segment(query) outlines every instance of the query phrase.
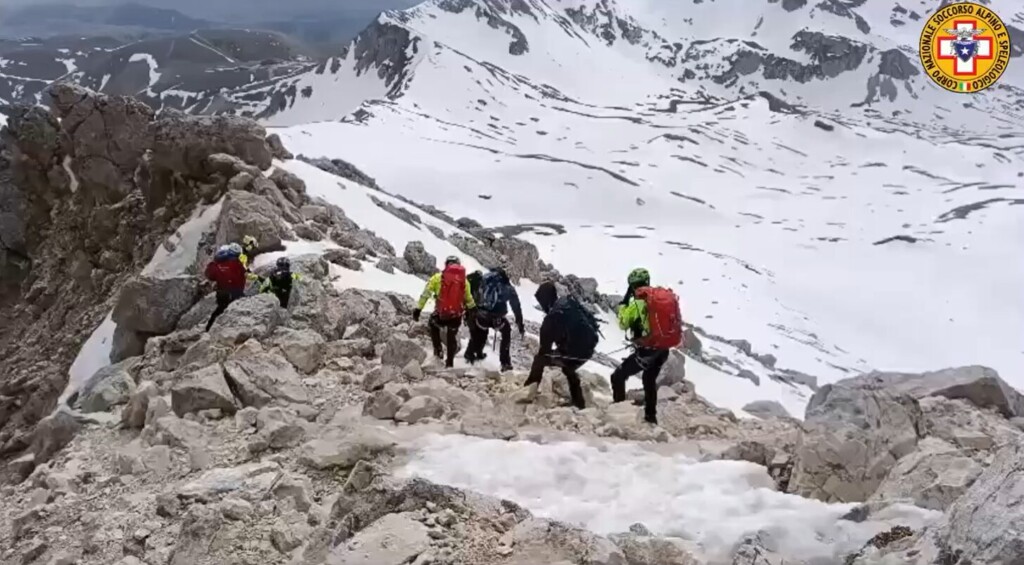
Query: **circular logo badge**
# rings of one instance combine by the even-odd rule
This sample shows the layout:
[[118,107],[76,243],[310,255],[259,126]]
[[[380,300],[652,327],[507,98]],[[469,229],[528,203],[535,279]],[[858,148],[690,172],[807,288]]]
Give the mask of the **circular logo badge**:
[[920,36],[919,46],[920,60],[926,74],[937,84],[949,91],[964,93],[976,92],[989,87],[996,82],[1005,71],[1010,61],[1010,38],[1008,30],[998,15],[986,7],[972,2],[959,2],[944,6],[928,18]]

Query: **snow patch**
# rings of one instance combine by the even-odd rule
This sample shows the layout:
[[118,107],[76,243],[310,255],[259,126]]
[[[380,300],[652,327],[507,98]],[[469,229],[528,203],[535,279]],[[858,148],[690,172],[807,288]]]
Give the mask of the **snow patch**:
[[82,346],[70,368],[68,382],[58,401],[58,407],[63,406],[67,400],[73,394],[97,371],[109,365],[114,333],[117,324],[111,318],[111,312],[94,331]]
[[898,523],[916,529],[939,518],[942,513],[905,506],[895,506],[879,519],[858,523],[841,520],[854,504],[829,504],[775,491],[765,469],[747,462],[727,461],[698,462],[681,455],[660,455],[634,444],[614,444],[597,448],[577,441],[542,445],[523,441],[509,442],[454,435],[425,437],[422,447],[399,473],[407,477],[417,477],[517,502],[539,516],[579,525],[603,535],[626,532],[631,524],[641,522],[656,534],[678,537],[696,542],[710,559],[727,559],[735,544],[746,534],[765,530],[778,545],[779,553],[788,559],[838,562],[847,554],[858,550],[873,535]]
[[72,159],[70,155],[66,155],[62,163],[63,168],[69,176],[69,187],[71,192],[74,193],[76,192],[79,186],[79,182],[73,171],[71,167]]
[[148,95],[155,96],[153,89],[161,77],[161,73],[158,70],[158,64],[156,60],[152,55],[144,53],[134,53],[129,57],[129,62],[146,62],[149,67],[149,84],[146,90]]
[[211,229],[220,214],[223,199],[204,209],[197,209],[189,220],[182,224],[162,245],[158,247],[150,261],[142,271],[142,275],[156,277],[171,277],[187,273],[194,268],[197,257],[197,250],[203,234]]

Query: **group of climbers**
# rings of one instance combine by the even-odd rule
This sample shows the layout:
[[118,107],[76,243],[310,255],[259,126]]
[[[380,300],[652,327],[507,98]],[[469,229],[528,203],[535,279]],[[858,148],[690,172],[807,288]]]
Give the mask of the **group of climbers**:
[[241,244],[233,243],[220,246],[215,253],[213,259],[205,269],[205,277],[214,283],[216,291],[216,306],[206,326],[208,332],[215,321],[227,308],[232,302],[244,296],[247,286],[252,283],[259,293],[272,293],[277,297],[282,307],[287,308],[290,299],[293,281],[299,278],[298,273],[292,273],[289,258],[279,257],[272,272],[266,277],[261,277],[252,271],[251,264],[256,255],[272,250],[279,250],[284,248],[270,249],[260,248],[257,239],[250,235],[245,235]]
[[[428,301],[433,298],[437,304],[429,320],[429,329],[435,357],[444,360],[446,367],[452,367],[459,348],[458,330],[465,322],[471,335],[464,358],[471,364],[485,359],[484,347],[490,330],[495,329],[500,336],[499,360],[502,372],[512,369],[510,350],[511,326],[507,316],[510,305],[520,337],[525,337],[525,327],[519,297],[504,269],[496,266],[485,273],[477,271],[468,275],[457,256],[446,259],[444,270],[430,278],[413,313],[414,320],[418,321]],[[618,327],[626,332],[632,351],[610,376],[614,402],[626,401],[625,385],[629,377],[642,374],[645,421],[657,425],[657,379],[671,349],[681,345],[683,336],[682,320],[677,295],[668,288],[652,287],[648,270],[639,268],[632,271],[627,278],[628,287],[617,309]],[[598,319],[572,295],[559,297],[554,283],[544,282],[534,296],[545,314],[539,333],[539,348],[524,386],[528,388],[525,400],[531,402],[536,397],[545,367],[559,367],[567,378],[572,406],[584,410],[585,401],[577,370],[592,358],[601,335]],[[441,329],[447,334],[442,345]]]
[[[521,336],[525,335],[525,327],[519,297],[504,268],[496,267],[485,274],[478,271],[468,274],[458,257],[451,256],[446,259],[444,271],[434,274],[428,281],[413,314],[414,321],[419,321],[422,310],[430,299],[435,300],[435,309],[428,322],[434,355],[439,359],[443,359],[446,367],[452,367],[459,348],[458,332],[464,322],[471,336],[464,357],[467,362],[474,363],[487,357],[484,350],[488,333],[492,328],[501,335],[499,359],[503,371],[511,370],[511,327],[507,318],[509,304],[512,309],[516,325]],[[445,339],[442,345],[441,330],[445,329]]]

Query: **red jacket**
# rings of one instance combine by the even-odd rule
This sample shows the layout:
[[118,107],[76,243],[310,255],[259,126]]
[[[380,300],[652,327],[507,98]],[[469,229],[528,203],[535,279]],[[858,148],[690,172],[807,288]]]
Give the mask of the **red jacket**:
[[219,262],[215,261],[211,261],[207,266],[205,272],[205,276],[210,280],[215,282],[218,291],[244,291],[246,284],[246,269],[238,258]]

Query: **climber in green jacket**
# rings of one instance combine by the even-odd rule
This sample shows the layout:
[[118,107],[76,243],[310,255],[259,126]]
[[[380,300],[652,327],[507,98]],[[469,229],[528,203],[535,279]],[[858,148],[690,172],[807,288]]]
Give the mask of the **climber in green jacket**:
[[668,359],[669,351],[657,343],[658,336],[652,334],[647,301],[636,295],[638,289],[646,289],[641,294],[645,296],[650,289],[650,275],[646,269],[638,268],[630,272],[627,279],[628,289],[619,305],[617,314],[619,326],[625,332],[634,350],[613,373],[610,378],[613,392],[613,402],[623,402],[626,398],[626,382],[628,378],[637,374],[642,374],[645,419],[648,423],[657,424],[656,408],[657,400],[657,379],[663,366]]

